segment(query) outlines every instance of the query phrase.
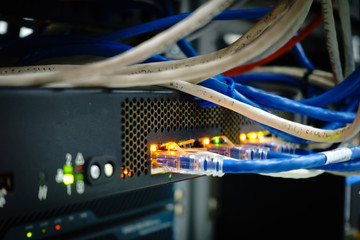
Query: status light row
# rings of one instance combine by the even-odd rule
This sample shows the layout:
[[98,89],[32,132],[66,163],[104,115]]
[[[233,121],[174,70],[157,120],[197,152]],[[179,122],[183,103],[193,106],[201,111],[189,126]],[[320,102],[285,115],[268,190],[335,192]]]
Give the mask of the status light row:
[[[33,237],[33,233],[34,232],[30,231],[26,233],[26,237],[28,238],[32,238]],[[56,226],[54,227],[56,231],[60,231],[61,229],[61,225],[57,224],[58,225],[54,225]],[[43,233],[41,234],[46,234],[46,228],[42,228],[41,232]]]

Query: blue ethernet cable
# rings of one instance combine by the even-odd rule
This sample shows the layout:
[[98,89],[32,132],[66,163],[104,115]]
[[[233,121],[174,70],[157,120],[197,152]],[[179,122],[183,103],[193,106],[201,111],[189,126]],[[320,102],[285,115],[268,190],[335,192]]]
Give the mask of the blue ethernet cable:
[[[186,39],[187,38],[183,38],[179,40],[178,40],[177,44],[178,46],[185,55],[187,57],[191,57],[198,56],[198,54],[196,51]],[[162,1],[166,14],[170,16],[174,16],[174,13],[171,7],[171,5],[169,1],[167,0],[164,0]]]
[[177,44],[178,46],[185,55],[187,57],[191,57],[198,56],[197,52],[196,51],[189,43],[185,38],[181,39],[177,42]]
[[[324,164],[333,163],[329,160],[333,157],[329,155],[331,151],[327,151],[327,153],[319,153],[303,156],[291,158],[268,159],[266,160],[251,160],[239,161],[235,160],[225,159],[223,163],[223,173],[266,173],[287,171],[306,168],[314,168],[321,166],[321,170],[322,169],[331,165],[326,165]],[[343,154],[348,156],[345,160],[347,161],[356,160],[360,157],[360,145],[355,147],[346,148],[346,153]],[[342,156],[340,152],[345,150],[341,149],[335,149],[340,156]],[[349,150],[352,153],[349,156]]]
[[294,47],[294,52],[302,67],[307,69],[308,70],[313,71],[315,68],[313,64],[310,61],[306,55],[304,50],[301,44],[302,43],[297,43]]
[[[79,55],[99,56],[104,57],[111,57],[121,53],[131,48],[132,47],[122,44],[113,42],[108,44],[100,43],[101,44],[93,43],[74,44],[61,46],[53,46],[48,48],[36,49],[31,51],[24,57],[19,60],[16,64],[18,66],[23,66],[30,65],[38,61],[51,58],[72,56]],[[168,61],[169,59],[159,55],[155,55],[144,61],[145,62],[149,62]]]
[[[229,95],[229,86],[226,81],[226,77],[222,78],[210,78],[198,84],[201,85],[217,91],[223,94],[228,95]],[[290,142],[299,143],[307,143],[308,141],[297,137],[276,129],[257,122],[254,122],[257,124],[276,135]],[[233,89],[232,96],[230,96],[237,100],[258,108],[262,109],[268,112],[270,112],[259,105],[238,92],[236,89]],[[231,78],[228,79],[231,80]]]
[[256,160],[239,160],[214,153],[208,152],[187,153],[171,154],[163,153],[158,155],[156,159],[157,163],[169,171],[189,174],[221,176],[227,173],[268,173],[281,172],[302,169],[321,169],[332,170],[353,171],[360,167],[360,146],[354,146],[356,147],[340,148],[328,151],[301,156],[297,156],[286,158],[280,158]]
[[[357,109],[359,103],[359,99],[358,99],[355,97],[345,99],[350,101],[347,103],[343,104],[347,107],[342,107],[343,110],[347,112],[355,112]],[[347,124],[340,122],[330,122],[326,124],[321,128],[324,129],[329,129],[329,130],[333,129],[337,129],[345,126]]]
[[290,76],[280,74],[272,73],[245,73],[231,77],[237,83],[243,84],[260,83],[268,83],[271,81],[272,84],[283,84],[296,87],[300,87],[300,83],[297,79]]
[[[50,36],[34,37],[33,45],[29,45],[19,39],[18,44],[11,44],[0,51],[0,55],[11,56],[15,56],[27,51],[27,55],[17,61],[16,65],[20,66],[29,65],[41,60],[50,58],[63,57],[78,55],[83,55],[107,57],[111,57],[128,50],[133,47],[124,44],[110,41],[96,39],[96,38],[87,37],[71,35],[72,36]],[[155,62],[172,60],[159,55],[154,55],[144,62]]]
[[[45,46],[50,46],[68,44],[81,43],[85,44],[90,42],[94,43],[96,39],[98,40],[97,44],[100,44],[100,41],[104,39],[118,41],[125,38],[153,30],[163,28],[164,24],[167,26],[174,24],[173,20],[179,21],[191,13],[186,14],[181,14],[157,20],[147,23],[135,26],[131,28],[121,30],[114,33],[109,34],[114,37],[104,38],[90,38],[78,36],[35,36],[24,39],[20,39],[2,47],[0,51],[0,55],[14,54],[32,50],[37,47],[42,48]],[[261,9],[234,10],[225,11],[213,19],[216,20],[230,20],[254,18],[262,16],[272,8],[265,8]],[[188,55],[194,55],[195,52],[193,48],[185,43],[180,41],[180,44],[184,45],[183,49],[188,50]],[[127,35],[122,32],[131,33]],[[53,51],[54,55],[57,52]],[[70,52],[65,55],[68,56]],[[95,55],[99,57],[99,54]],[[21,65],[25,65],[23,62]]]
[[328,91],[322,94],[315,97],[310,98],[301,100],[298,101],[300,102],[309,105],[316,106],[320,107],[329,105],[338,102],[343,99],[358,92],[360,88],[360,67],[357,67],[349,76],[336,86]]
[[[192,13],[183,13],[181,14],[175,15],[156,20],[128,28],[105,34],[98,36],[99,39],[117,41],[135,36],[141,34],[160,29],[169,27],[177,23],[185,18]],[[258,9],[231,10],[224,11],[212,19],[215,20],[239,20],[246,19],[259,18],[265,15],[272,8],[262,8]]]
[[[352,159],[354,160],[330,164],[312,168],[310,169],[321,170],[332,171],[345,172],[349,172],[360,171],[360,159]],[[288,158],[294,158],[302,156],[300,155],[284,153],[280,152],[268,151],[267,153],[267,157],[268,159],[277,158],[277,160],[281,161],[281,159]]]
[[[330,164],[312,168],[311,169],[319,170],[334,171],[345,172],[349,172],[360,171],[360,159],[354,159],[357,157],[353,157],[353,160]],[[283,161],[280,159],[291,158],[297,158],[301,156],[301,155],[285,153],[281,152],[269,151],[267,151],[267,159],[270,159],[278,161]],[[306,154],[309,155],[310,153]]]
[[[338,85],[326,92],[314,97],[297,101],[297,102],[309,105],[310,106],[322,107],[338,102],[342,100],[350,95],[356,95],[360,89],[360,66],[355,71],[348,76],[345,80]],[[263,74],[265,75],[259,74],[241,74],[243,75],[234,76],[233,79],[237,82],[241,83],[245,83],[247,77],[249,77],[249,81],[253,81],[256,80],[260,81],[262,80],[266,81],[266,79],[271,79],[271,75]],[[283,77],[279,77],[279,81],[288,82],[292,81]],[[274,77],[278,78],[275,74]]]
[[355,160],[331,164],[318,167],[314,168],[315,169],[330,171],[345,172],[351,172],[360,171],[360,159],[355,159]]
[[[226,95],[230,95],[228,93],[228,86],[225,80],[211,78],[199,83],[201,85],[217,91]],[[290,142],[299,143],[308,143],[308,141],[291,135],[283,132],[281,131],[257,122],[254,122],[257,124],[276,135]],[[269,111],[263,108],[259,105],[235,90],[233,93],[233,98],[237,100],[258,108],[262,109],[269,112]]]
[[267,151],[267,159],[280,158],[290,158],[299,157],[300,155],[293,154],[280,152],[272,151]]
[[[18,54],[31,49],[44,47],[45,46],[52,46],[62,44],[88,43],[96,41],[99,43],[103,40],[113,41],[117,41],[144,33],[163,28],[168,27],[180,21],[191,14],[189,13],[185,13],[156,20],[117,31],[99,36],[96,38],[86,37],[74,35],[62,35],[40,36],[34,35],[26,38],[18,39],[0,47],[0,55]],[[230,10],[221,13],[212,20],[235,20],[257,18],[261,17],[267,13],[272,8],[263,8],[259,9]]]
[[308,116],[312,118],[321,120],[326,121],[331,121],[338,122],[349,123],[353,122],[356,113],[337,111],[311,106],[304,104],[300,102],[283,97],[269,93],[260,89],[249,86],[244,85],[237,83],[236,88],[239,92],[243,94],[249,98],[266,107],[269,107],[273,109],[281,110],[300,114]]
[[[237,89],[242,93],[258,102],[262,103],[266,106],[281,110],[290,111],[289,106],[293,105],[293,112],[298,113],[305,112],[305,114],[310,112],[305,111],[304,107],[309,108],[313,108],[315,114],[319,114],[318,110],[322,111],[325,109],[318,108],[314,108],[311,106],[301,104],[297,101],[295,101],[277,96],[258,89],[246,86],[242,86]],[[284,75],[267,73],[250,73],[248,74],[243,74],[232,77],[236,82],[241,83],[261,82],[265,82],[273,79],[280,83],[285,83],[293,84],[297,83],[295,79]],[[344,126],[346,122],[351,122],[355,115],[356,114],[350,113],[356,111],[358,102],[356,98],[352,98],[349,103],[350,104],[348,108],[344,110],[345,116],[343,117],[347,118],[347,121],[337,122],[332,122],[324,126],[324,129],[335,129]],[[336,119],[331,119],[325,116],[324,115],[322,119],[327,121],[330,120],[336,121]],[[331,114],[337,114],[338,112],[333,111],[329,110],[325,110],[325,112],[329,112]],[[250,96],[243,91],[250,90]],[[259,95],[255,94],[259,93]],[[279,108],[279,106],[283,106]]]
[[294,46],[293,51],[297,59],[302,67],[308,70],[307,72],[302,80],[302,84],[301,89],[304,96],[308,98],[309,97],[313,96],[313,86],[308,84],[308,78],[307,76],[312,73],[312,72],[315,68],[306,55],[304,50],[300,42],[299,42]]
[[42,36],[33,36],[25,38],[15,40],[9,43],[2,45],[0,49],[0,56],[16,56],[28,51],[35,49],[39,49],[47,47],[67,45],[78,44],[88,44],[92,43],[101,44],[101,43],[106,44],[111,44],[115,43],[111,41],[102,40],[90,37],[81,36],[75,35],[46,35]]

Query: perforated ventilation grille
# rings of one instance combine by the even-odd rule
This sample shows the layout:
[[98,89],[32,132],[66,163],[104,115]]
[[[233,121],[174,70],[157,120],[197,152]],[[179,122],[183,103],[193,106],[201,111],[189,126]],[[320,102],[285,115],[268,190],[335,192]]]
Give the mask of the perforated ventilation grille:
[[122,161],[123,165],[121,169],[126,170],[127,175],[131,177],[142,174],[148,174],[149,172],[147,159],[148,149],[147,135],[152,131],[155,133],[160,132],[162,133],[171,131],[192,129],[198,127],[217,127],[221,129],[221,133],[226,136],[235,143],[239,142],[238,137],[240,130],[240,125],[248,124],[252,124],[250,121],[227,109],[220,107],[201,108],[197,102],[179,99],[142,99],[144,98],[135,99],[126,99],[122,104]]

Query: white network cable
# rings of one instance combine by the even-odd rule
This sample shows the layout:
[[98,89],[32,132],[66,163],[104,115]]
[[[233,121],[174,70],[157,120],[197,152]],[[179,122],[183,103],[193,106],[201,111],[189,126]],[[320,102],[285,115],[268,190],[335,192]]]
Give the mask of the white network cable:
[[192,66],[205,63],[211,61],[222,58],[226,56],[229,56],[238,51],[250,43],[264,32],[267,28],[273,24],[288,10],[291,5],[291,1],[285,0],[281,0],[274,8],[267,13],[254,25],[236,41],[229,46],[218,51],[203,55],[179,60],[164,62],[149,63],[145,64],[129,66],[118,70],[113,74],[130,74],[149,73],[175,69],[188,66]]
[[[84,67],[83,65],[72,65],[54,64],[49,65],[38,65],[18,67],[6,67],[0,68],[0,75],[22,74],[27,73],[36,73],[55,72]],[[261,66],[251,70],[251,72],[258,73],[273,73],[291,76],[297,78],[303,78],[305,74],[309,71],[304,68],[295,67],[273,66]],[[309,83],[312,84],[329,89],[335,86],[333,80],[333,75],[332,73],[320,70],[314,70],[308,77]]]
[[[159,84],[168,82],[170,80],[178,79],[193,80],[200,81],[236,66],[241,63],[245,62],[255,56],[260,54],[265,51],[276,42],[281,40],[286,42],[296,32],[303,22],[311,5],[312,1],[301,1],[297,0],[293,6],[277,23],[272,26],[260,37],[243,49],[232,56],[227,57],[197,66],[189,66],[183,69],[178,69],[166,71],[158,73],[115,76],[97,76],[81,81],[75,78],[68,78],[66,86],[73,84],[76,86],[87,86],[91,85],[113,87],[128,87]],[[45,78],[48,74],[39,74],[34,74],[36,80],[32,81],[28,81],[29,79],[17,76],[5,77],[0,77],[0,85],[6,85],[18,86],[47,83],[58,80],[53,74],[51,78]],[[62,72],[57,75],[67,74]],[[37,75],[40,78],[36,79]],[[94,78],[97,79],[94,83]]]
[[[286,41],[292,37],[302,24],[307,14],[312,2],[311,0],[303,1],[297,0],[287,13],[279,19],[277,23],[272,26],[258,38],[248,45],[233,55],[220,59],[199,65],[194,66],[190,65],[183,68],[165,71],[157,73],[114,76],[103,76],[95,75],[91,78],[84,79],[72,78],[66,78],[68,84],[73,84],[76,86],[87,86],[91,85],[96,86],[121,87],[128,87],[150,85],[158,84],[167,82],[172,79],[180,79],[200,81],[234,67],[249,60],[253,57],[259,55],[265,51],[276,42],[281,40]],[[28,85],[46,83],[46,80],[50,82],[58,80],[54,78],[47,79],[42,76],[43,82],[35,78],[33,82],[28,79],[11,76],[12,78],[0,77],[0,85]],[[57,74],[65,76],[66,72]],[[39,78],[42,75],[38,74]]]
[[168,46],[174,44],[175,42],[208,23],[212,18],[230,5],[234,0],[211,0],[201,6],[188,17],[166,30],[158,34],[150,39],[131,49],[119,55],[107,59],[94,64],[88,65],[83,68],[49,74],[50,73],[34,74],[23,74],[21,77],[17,76],[8,76],[0,77],[0,85],[4,85],[5,81],[9,84],[14,81],[17,81],[16,85],[24,85],[24,83],[28,85],[41,85],[41,84],[72,79],[89,79],[101,73],[111,73],[120,67],[143,61],[152,55],[162,51]]
[[[219,51],[196,57],[179,60],[175,61],[161,62],[145,64],[141,64],[129,66],[124,68],[114,69],[114,73],[123,75],[127,74],[159,72],[171,69],[175,69],[183,67],[192,66],[199,64],[201,64],[228,56],[236,52],[243,47],[247,45],[262,33],[270,26],[280,18],[288,9],[293,1],[285,0],[281,0],[274,8],[263,17],[243,35],[243,36],[230,46]],[[12,80],[6,82],[4,81],[1,83],[5,85],[11,84],[15,84]],[[152,83],[148,80],[141,84],[151,85]],[[24,85],[29,85],[31,82],[22,81]],[[16,84],[20,84],[21,80],[22,79],[18,79]],[[76,79],[73,81],[77,81]]]
[[[273,73],[291,76],[297,78],[302,79],[308,71],[307,69],[303,68],[294,67],[274,66],[261,66],[251,70],[251,72],[262,73]],[[309,83],[312,84],[323,87],[327,89],[333,88],[335,85],[333,80],[335,76],[331,73],[325,71],[314,69],[312,73],[307,76],[308,78]]]
[[312,2],[312,0],[302,1],[304,0],[297,0],[284,16],[283,16],[265,32],[251,43],[232,55],[198,65],[191,65],[180,68],[160,72],[156,72],[128,75],[121,75],[111,76],[113,75],[99,76],[97,80],[92,79],[80,81],[76,79],[70,79],[66,82],[75,86],[95,86],[118,87],[127,87],[153,85],[167,83],[171,81],[182,80],[196,82],[194,83],[200,82],[208,78],[221,73],[239,65],[261,54],[278,41],[287,41],[295,34],[302,24],[306,17]]
[[301,138],[317,142],[340,142],[354,137],[360,131],[360,105],[355,119],[352,124],[346,127],[333,130],[327,130],[316,128],[298,123],[287,120],[260,109],[241,102],[208,88],[182,81],[175,82],[164,85],[164,86],[178,90],[200,98],[217,104],[241,114],[255,121]]
[[[0,70],[0,75],[11,75],[16,74],[35,73],[47,73],[56,72],[84,67],[82,65],[78,65],[60,64],[51,64],[49,65],[36,65],[30,66],[10,67],[1,67]],[[20,77],[22,76],[17,76]]]
[[348,0],[340,0],[338,1],[339,5],[339,11],[340,19],[342,30],[343,41],[345,60],[345,70],[344,72],[346,77],[352,72],[355,70],[355,65],[353,51],[352,41],[351,22],[351,18]]
[[334,71],[335,78],[337,82],[341,82],[343,79],[343,75],[340,58],[338,43],[337,39],[335,23],[333,13],[332,3],[331,0],[321,0],[322,11],[323,19],[323,24],[327,39],[327,46],[332,69],[333,73]]
[[272,173],[261,173],[260,175],[275,177],[287,178],[298,179],[302,179],[306,178],[315,177],[325,172],[324,170],[318,170],[300,169],[296,169],[298,170],[293,170],[284,172]]

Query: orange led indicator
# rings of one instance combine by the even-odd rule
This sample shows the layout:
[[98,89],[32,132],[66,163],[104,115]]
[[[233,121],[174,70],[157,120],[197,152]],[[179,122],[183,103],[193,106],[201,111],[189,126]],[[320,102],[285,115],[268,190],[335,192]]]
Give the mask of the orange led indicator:
[[55,228],[58,232],[61,228],[61,227],[58,223],[55,227]]
[[210,139],[209,138],[205,138],[203,141],[204,146],[205,145],[208,145],[210,143]]
[[150,151],[153,152],[155,152],[157,149],[156,145],[151,145],[150,147]]
[[240,136],[240,141],[246,141],[246,134],[245,133],[241,133]]
[[128,173],[128,169],[125,169],[124,172],[125,175],[129,174]]

